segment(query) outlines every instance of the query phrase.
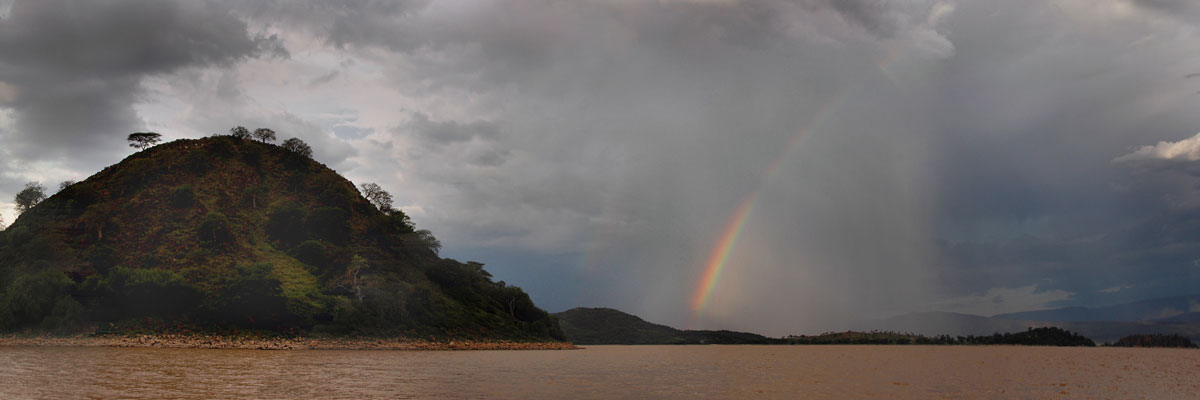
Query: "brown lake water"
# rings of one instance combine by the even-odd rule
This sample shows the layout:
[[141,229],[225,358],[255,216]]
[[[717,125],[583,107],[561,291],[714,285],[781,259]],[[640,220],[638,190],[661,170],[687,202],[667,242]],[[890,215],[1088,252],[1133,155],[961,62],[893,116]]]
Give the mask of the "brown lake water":
[[564,351],[283,351],[38,347],[0,347],[0,399],[139,398],[580,398],[880,398],[915,399],[939,398],[1156,399],[1200,399],[1200,350],[1172,349],[1076,348],[985,346],[590,346],[584,350]]

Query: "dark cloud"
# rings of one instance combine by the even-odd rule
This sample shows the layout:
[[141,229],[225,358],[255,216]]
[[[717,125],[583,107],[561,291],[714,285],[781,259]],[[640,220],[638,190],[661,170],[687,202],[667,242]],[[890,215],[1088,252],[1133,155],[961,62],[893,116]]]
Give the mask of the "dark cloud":
[[882,37],[888,37],[894,34],[898,25],[893,17],[893,8],[889,6],[885,0],[829,0],[828,4],[846,19],[861,26],[871,32]]
[[169,73],[187,67],[228,66],[248,57],[262,56],[287,57],[286,51],[275,37],[251,34],[243,20],[209,3],[146,1],[108,1],[80,3],[69,1],[16,1],[9,16],[0,21],[0,54],[6,54],[0,62],[0,80],[16,94],[0,105],[16,111],[16,126],[9,145],[21,148],[16,156],[28,159],[57,158],[68,152],[86,148],[115,150],[121,147],[119,135],[144,127],[132,106],[142,100],[141,78],[149,75]]
[[465,123],[453,121],[433,121],[426,115],[422,113],[414,113],[411,121],[407,127],[423,139],[436,144],[446,144],[469,141],[473,139],[491,140],[500,134],[500,129],[496,124],[484,121],[476,121]]
[[1194,1],[1186,0],[1132,0],[1132,3],[1152,9],[1168,12],[1179,12],[1197,10],[1197,5]]
[[376,131],[372,128],[365,128],[348,125],[336,125],[331,128],[334,134],[339,137],[348,140],[363,139]]

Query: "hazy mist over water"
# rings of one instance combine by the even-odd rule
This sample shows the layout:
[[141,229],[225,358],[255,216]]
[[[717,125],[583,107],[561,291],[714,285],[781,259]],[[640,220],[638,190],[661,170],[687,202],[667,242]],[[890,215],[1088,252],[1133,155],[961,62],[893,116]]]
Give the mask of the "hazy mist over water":
[[961,399],[986,398],[1193,399],[1200,390],[1200,351],[1172,349],[1072,348],[989,346],[592,346],[580,351],[282,351],[35,347],[0,347],[0,397],[8,399],[43,398],[218,398],[230,399],[303,398],[573,398],[602,399],[623,398],[710,399],[725,398],[834,398]]

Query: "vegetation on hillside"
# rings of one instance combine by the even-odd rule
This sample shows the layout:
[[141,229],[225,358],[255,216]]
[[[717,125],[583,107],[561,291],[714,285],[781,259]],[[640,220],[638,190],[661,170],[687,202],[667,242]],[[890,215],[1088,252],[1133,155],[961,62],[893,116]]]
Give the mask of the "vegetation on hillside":
[[121,329],[195,329],[213,331],[256,329],[276,332],[351,335],[537,339],[563,338],[554,318],[535,306],[525,292],[502,281],[494,282],[481,264],[438,257],[440,243],[429,231],[416,229],[406,214],[390,205],[390,195],[372,183],[371,202],[342,176],[311,159],[312,149],[295,137],[276,147],[274,130],[236,127],[227,135],[157,144],[157,133],[130,135],[131,147],[149,147],[83,181],[64,185],[58,193],[47,197],[41,185],[31,185],[18,204],[22,215],[0,234],[0,331],[51,331],[70,332]]
[[1176,334],[1167,335],[1161,334],[1137,334],[1123,337],[1116,342],[1107,345],[1117,347],[1157,347],[1180,348],[1197,348],[1196,344],[1186,337]]
[[1025,345],[1048,346],[1081,346],[1092,347],[1096,344],[1090,339],[1056,327],[1042,327],[1040,328],[1028,328],[1025,332],[1005,333],[996,333],[992,335],[974,336],[957,336],[941,335],[932,337],[907,333],[873,331],[869,332],[855,332],[851,331],[825,334],[814,336],[789,336],[782,339],[783,344],[913,344],[936,345]]

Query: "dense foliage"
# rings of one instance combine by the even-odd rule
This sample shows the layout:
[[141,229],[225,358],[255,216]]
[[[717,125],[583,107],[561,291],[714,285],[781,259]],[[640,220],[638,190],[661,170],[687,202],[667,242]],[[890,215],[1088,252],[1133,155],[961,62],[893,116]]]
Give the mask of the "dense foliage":
[[0,331],[27,330],[84,332],[125,327],[184,327],[203,330],[254,329],[286,333],[317,333],[392,336],[397,335],[545,340],[562,336],[555,319],[536,307],[522,289],[492,280],[481,264],[437,257],[438,241],[426,230],[417,230],[404,212],[386,207],[373,204],[359,194],[355,186],[302,151],[270,144],[274,133],[236,127],[227,135],[155,145],[43,200],[38,198],[0,237]]
[[1197,347],[1189,338],[1176,334],[1167,335],[1161,334],[1138,334],[1124,337],[1110,345],[1116,347],[1158,347],[1181,348],[1195,348]]

